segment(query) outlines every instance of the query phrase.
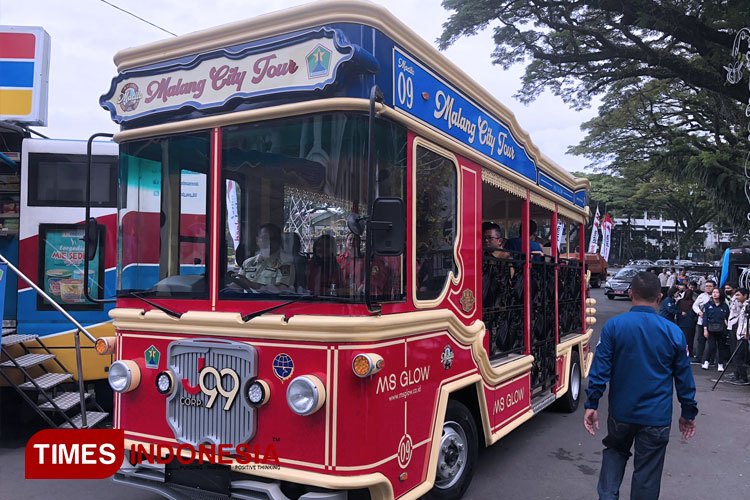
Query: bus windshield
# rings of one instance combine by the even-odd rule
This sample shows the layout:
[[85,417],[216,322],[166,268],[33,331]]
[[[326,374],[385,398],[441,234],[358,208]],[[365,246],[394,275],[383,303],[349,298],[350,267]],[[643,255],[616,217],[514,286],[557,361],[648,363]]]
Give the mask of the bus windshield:
[[[221,225],[225,234],[220,255],[219,297],[227,299],[264,299],[280,295],[325,300],[363,301],[366,267],[365,256],[365,235],[359,236],[348,230],[347,217],[351,214],[366,215],[369,206],[367,161],[368,129],[367,116],[353,113],[327,113],[274,121],[231,126],[223,128],[221,155],[222,191]],[[384,120],[377,120],[375,131],[375,197],[406,197],[406,133],[403,128]],[[404,257],[376,257],[370,267],[372,296],[383,301],[394,301],[403,299],[405,286]]]
[[121,145],[120,164],[120,197],[118,239],[118,295],[129,292],[139,292],[158,296],[188,298],[207,298],[206,274],[208,257],[207,229],[208,195],[210,164],[210,137],[208,131],[190,134],[135,141]]

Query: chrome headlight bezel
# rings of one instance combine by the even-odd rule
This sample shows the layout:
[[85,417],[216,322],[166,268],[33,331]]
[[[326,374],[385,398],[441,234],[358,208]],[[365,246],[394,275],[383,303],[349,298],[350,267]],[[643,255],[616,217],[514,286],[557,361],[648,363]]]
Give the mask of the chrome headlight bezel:
[[287,389],[286,393],[286,397],[289,408],[295,413],[302,416],[307,416],[312,414],[319,410],[325,401],[326,395],[324,386],[318,377],[311,375],[303,375],[292,380]]
[[137,388],[140,382],[141,376],[140,369],[135,362],[127,360],[117,360],[110,366],[108,374],[108,382],[113,391],[120,393],[128,392]]

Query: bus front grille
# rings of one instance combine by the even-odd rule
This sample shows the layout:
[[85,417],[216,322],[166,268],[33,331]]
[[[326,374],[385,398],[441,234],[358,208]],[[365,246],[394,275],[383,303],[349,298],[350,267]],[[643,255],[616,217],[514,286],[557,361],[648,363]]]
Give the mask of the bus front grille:
[[167,401],[167,421],[178,442],[197,447],[202,444],[231,445],[229,453],[233,453],[237,445],[247,442],[254,436],[256,429],[256,409],[249,404],[243,394],[248,380],[257,376],[257,351],[253,346],[243,343],[219,340],[198,339],[174,341],[168,348],[168,366],[174,377],[175,389]]

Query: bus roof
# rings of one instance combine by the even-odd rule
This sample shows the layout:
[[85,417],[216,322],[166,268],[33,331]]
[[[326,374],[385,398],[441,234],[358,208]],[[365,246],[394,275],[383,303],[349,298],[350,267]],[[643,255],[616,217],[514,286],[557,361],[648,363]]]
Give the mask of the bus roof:
[[[199,55],[223,51],[231,57],[235,57],[227,48],[235,52],[260,40],[273,41],[286,34],[297,36],[305,31],[320,27],[345,29],[346,25],[365,25],[381,33],[392,43],[392,68],[382,68],[391,51],[384,56],[381,48],[376,62],[366,49],[358,51],[371,57],[359,65],[371,65],[370,73],[382,73],[372,78],[380,84],[386,94],[386,102],[454,138],[479,152],[480,133],[475,126],[467,140],[456,136],[464,110],[463,120],[470,126],[467,116],[476,116],[500,132],[502,142],[507,137],[510,147],[504,158],[502,144],[494,157],[485,153],[484,157],[509,168],[526,185],[568,201],[577,214],[588,216],[587,197],[590,185],[587,179],[575,177],[543,154],[520,125],[511,111],[448,59],[383,7],[368,2],[353,0],[327,0],[285,10],[121,51],[115,55],[114,60],[120,75],[114,79],[109,93],[102,97],[102,106],[110,110],[116,122],[117,83],[121,85],[127,75],[140,75],[158,72],[160,68],[181,65],[186,68],[194,68]],[[406,70],[432,91],[436,101],[441,87],[456,92],[455,106],[459,111],[451,119],[448,115],[453,105],[452,97],[444,97],[443,120],[432,120],[432,112],[419,114],[396,104],[397,57],[405,61]],[[334,97],[367,97],[349,92]],[[376,52],[375,36],[373,35],[371,52]],[[321,90],[319,86],[302,89],[308,91]],[[497,134],[489,149],[494,151]],[[140,125],[151,125],[140,118]],[[513,146],[519,147],[514,153]]]

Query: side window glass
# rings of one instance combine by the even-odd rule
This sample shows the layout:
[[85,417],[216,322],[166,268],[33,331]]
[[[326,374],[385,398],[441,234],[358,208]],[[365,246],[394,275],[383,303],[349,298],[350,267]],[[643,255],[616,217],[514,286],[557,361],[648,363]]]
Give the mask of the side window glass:
[[454,247],[457,230],[457,174],[454,162],[447,158],[426,148],[418,146],[415,167],[416,182],[414,187],[416,196],[416,283],[418,300],[431,300],[439,297],[451,272],[457,275],[457,268],[454,257]]

